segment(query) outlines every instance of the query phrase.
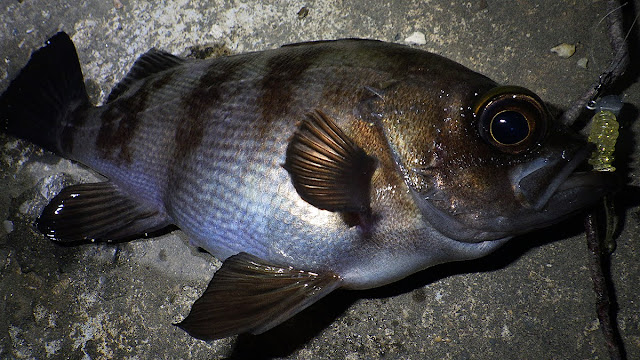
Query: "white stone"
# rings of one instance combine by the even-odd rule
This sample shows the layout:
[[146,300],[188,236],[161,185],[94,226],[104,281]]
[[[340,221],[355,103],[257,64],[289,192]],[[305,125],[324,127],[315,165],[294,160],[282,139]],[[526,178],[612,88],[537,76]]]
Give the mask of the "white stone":
[[426,44],[426,37],[424,33],[416,31],[417,32],[412,33],[409,37],[405,38],[405,42],[409,44],[422,45]]

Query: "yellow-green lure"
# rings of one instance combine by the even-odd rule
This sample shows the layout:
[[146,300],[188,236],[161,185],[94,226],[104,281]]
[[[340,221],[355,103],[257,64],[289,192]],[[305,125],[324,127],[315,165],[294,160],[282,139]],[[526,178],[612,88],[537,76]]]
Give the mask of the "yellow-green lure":
[[619,114],[623,104],[620,97],[615,95],[609,95],[598,100],[591,108],[596,110],[596,114],[592,118],[592,123],[588,141],[595,144],[596,148],[588,162],[592,166],[595,171],[615,171],[615,167],[612,166],[614,155],[615,147],[619,132],[618,133],[619,125],[615,117]]

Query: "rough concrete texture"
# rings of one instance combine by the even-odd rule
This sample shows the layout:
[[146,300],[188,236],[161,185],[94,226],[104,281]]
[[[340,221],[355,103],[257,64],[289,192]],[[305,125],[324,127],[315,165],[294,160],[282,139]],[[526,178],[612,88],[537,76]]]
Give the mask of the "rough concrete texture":
[[[198,341],[172,325],[186,316],[193,301],[202,293],[220,262],[190,246],[181,232],[117,245],[56,246],[31,226],[41,209],[64,185],[97,179],[90,171],[14,138],[0,134],[0,358],[141,359],[215,359],[228,358],[339,359],[591,359],[608,357],[596,315],[581,218],[516,239],[496,254],[477,261],[436,267],[384,288],[359,292],[338,291],[284,324],[260,336],[245,335],[211,342]],[[4,90],[34,50],[59,29],[68,32],[75,41],[92,98],[99,103],[141,53],[154,46],[181,55],[188,55],[190,46],[215,44],[234,53],[266,49],[293,42],[350,37],[374,38],[399,43],[410,37],[421,48],[447,56],[502,83],[525,85],[555,106],[565,109],[604,69],[611,54],[603,26],[604,1],[466,1],[276,0],[266,3],[237,1],[49,0],[3,0],[0,5],[0,89]],[[610,266],[619,306],[618,320],[629,358],[640,359],[640,212],[636,193],[627,188],[618,196],[624,225]],[[624,124],[617,154],[629,184],[640,186],[638,106],[640,102],[637,68],[626,75],[620,90],[629,106],[619,120]],[[578,45],[574,56],[564,59],[549,51],[562,42]],[[587,69],[577,66],[580,58],[588,58]],[[637,27],[630,39],[637,42]]]

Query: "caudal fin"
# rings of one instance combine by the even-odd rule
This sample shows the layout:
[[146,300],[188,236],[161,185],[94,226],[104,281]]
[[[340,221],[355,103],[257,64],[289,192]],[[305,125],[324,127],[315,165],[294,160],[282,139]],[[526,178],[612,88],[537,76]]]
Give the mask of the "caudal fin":
[[65,128],[71,126],[80,112],[86,109],[90,106],[83,79],[82,73],[74,44],[66,33],[59,32],[47,41],[45,46],[34,52],[27,64],[0,97],[0,130],[32,142],[48,150],[58,153],[62,152],[61,144],[62,134]]

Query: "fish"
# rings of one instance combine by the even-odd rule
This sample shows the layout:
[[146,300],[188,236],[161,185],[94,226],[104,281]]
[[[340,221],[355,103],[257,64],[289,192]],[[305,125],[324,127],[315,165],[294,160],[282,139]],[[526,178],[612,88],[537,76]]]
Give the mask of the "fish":
[[260,334],[278,325],[338,288],[357,290],[384,286],[438,264],[484,257],[520,234],[553,225],[590,207],[620,187],[615,173],[581,171],[594,146],[553,118],[544,100],[526,88],[498,83],[442,56],[404,45],[365,39],[326,40],[286,45],[276,49],[199,60],[181,58],[154,48],[142,55],[99,107],[90,103],[75,46],[66,32],[53,35],[32,57],[0,97],[0,130],[84,165],[105,177],[107,181],[71,185],[61,190],[42,211],[35,225],[48,238],[59,244],[125,241],[175,225],[192,243],[223,262],[179,326],[193,337],[210,341],[242,333]]

